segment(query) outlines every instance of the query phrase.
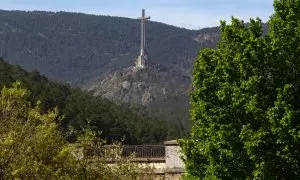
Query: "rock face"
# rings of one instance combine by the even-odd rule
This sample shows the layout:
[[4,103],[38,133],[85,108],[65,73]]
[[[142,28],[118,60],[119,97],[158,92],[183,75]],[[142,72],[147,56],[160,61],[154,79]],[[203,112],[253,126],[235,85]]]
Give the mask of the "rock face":
[[145,68],[131,67],[120,70],[110,74],[104,78],[100,78],[92,83],[85,86],[86,89],[93,92],[95,96],[101,96],[112,100],[117,101],[147,105],[154,101],[163,99],[170,95],[175,96],[185,94],[187,94],[187,92],[191,83],[191,78],[182,72],[174,71],[170,71],[166,68],[157,65],[155,66],[150,66]]

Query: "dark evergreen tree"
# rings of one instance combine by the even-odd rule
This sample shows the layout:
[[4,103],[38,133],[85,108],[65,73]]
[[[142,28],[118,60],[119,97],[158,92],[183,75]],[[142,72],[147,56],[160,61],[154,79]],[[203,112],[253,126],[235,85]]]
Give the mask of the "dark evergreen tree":
[[108,139],[108,143],[116,140],[120,141],[124,139],[124,143],[129,144],[142,144],[161,143],[166,139],[168,132],[165,122],[149,115],[147,111],[143,108],[138,106],[132,109],[130,105],[121,103],[117,104],[106,99],[95,97],[90,93],[62,84],[51,81],[41,75],[37,71],[27,72],[18,66],[8,64],[4,60],[0,58],[0,90],[5,86],[9,86],[16,81],[20,81],[22,85],[31,92],[28,98],[33,104],[38,101],[41,101],[40,107],[42,112],[40,113],[46,113],[57,106],[59,114],[63,119],[58,122],[63,130],[67,135],[69,127],[79,131],[88,127],[97,132],[98,132],[101,137]]

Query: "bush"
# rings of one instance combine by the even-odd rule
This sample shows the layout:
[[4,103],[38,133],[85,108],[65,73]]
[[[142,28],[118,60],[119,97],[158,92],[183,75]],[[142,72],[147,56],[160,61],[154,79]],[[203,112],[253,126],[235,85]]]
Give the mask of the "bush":
[[[61,133],[57,121],[62,120],[58,115],[57,110],[50,111],[44,114],[40,113],[39,103],[33,108],[28,100],[29,92],[21,87],[19,82],[13,84],[12,88],[4,87],[1,92],[0,103],[0,179],[94,179],[135,179],[138,173],[142,172],[137,165],[130,162],[130,159],[123,159],[121,156],[122,149],[120,144],[116,144],[114,148],[96,155],[90,156],[84,156],[84,149],[101,149],[104,145],[104,141],[97,138],[95,132],[87,130],[77,134],[77,140],[74,144],[70,144]],[[117,163],[111,165],[107,164],[107,158],[112,159]]]

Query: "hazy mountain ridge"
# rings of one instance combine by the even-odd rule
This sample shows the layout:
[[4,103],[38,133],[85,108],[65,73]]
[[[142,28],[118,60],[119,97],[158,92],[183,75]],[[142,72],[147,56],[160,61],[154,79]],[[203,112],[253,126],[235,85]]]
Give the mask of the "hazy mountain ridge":
[[[56,12],[45,12],[3,11],[0,11],[0,52],[10,63],[19,64],[23,67],[28,70],[38,69],[41,73],[52,79],[67,82],[76,83],[79,85],[95,77],[134,65],[135,60],[139,54],[140,38],[140,21],[136,19],[123,18],[119,17],[99,16],[76,13]],[[218,28],[212,28],[195,31],[151,21],[147,23],[146,37],[147,43],[146,45],[148,54],[153,64],[160,64],[169,69],[176,69],[190,74],[193,62],[198,50],[203,47],[215,47],[218,38],[212,37],[212,39],[199,41],[194,40],[208,32],[218,34]]]
[[[97,95],[117,101],[148,105],[149,111],[153,114],[171,122],[176,127],[187,127],[188,97],[188,91],[191,85],[191,74],[194,60],[199,49],[206,47],[214,48],[219,38],[219,28],[207,28],[199,30],[190,30],[151,21],[147,22],[146,29],[146,46],[149,59],[151,65],[147,68],[133,73],[133,66],[140,50],[140,21],[136,19],[106,16],[99,16],[76,13],[58,12],[44,12],[4,11],[0,11],[0,54],[12,64],[19,64],[28,71],[36,69],[51,79],[70,83],[92,91]],[[175,135],[178,130],[173,130]]]

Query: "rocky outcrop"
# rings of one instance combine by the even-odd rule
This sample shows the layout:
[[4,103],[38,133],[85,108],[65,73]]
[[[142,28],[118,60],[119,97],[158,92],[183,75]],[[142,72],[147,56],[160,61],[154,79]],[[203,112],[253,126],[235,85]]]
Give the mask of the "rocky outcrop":
[[140,68],[131,66],[131,67],[120,70],[110,74],[104,78],[101,78],[87,86],[88,91],[92,91],[96,96],[101,96],[112,100],[117,101],[146,105],[158,99],[166,98],[166,97],[171,95],[174,96],[187,93],[187,91],[191,83],[191,78],[185,75],[181,72],[175,71],[171,71],[161,66],[152,66],[145,68]]

